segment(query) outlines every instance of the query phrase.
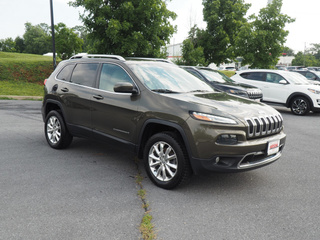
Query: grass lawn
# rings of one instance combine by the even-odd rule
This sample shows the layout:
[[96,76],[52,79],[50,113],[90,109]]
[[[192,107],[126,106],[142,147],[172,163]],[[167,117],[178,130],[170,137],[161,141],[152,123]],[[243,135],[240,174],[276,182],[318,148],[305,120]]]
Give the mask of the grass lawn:
[[44,87],[38,84],[25,82],[18,81],[20,82],[10,81],[0,81],[0,95],[7,95],[26,96],[43,96],[44,91],[43,89]]
[[40,55],[30,54],[13,53],[3,52],[0,51],[0,95],[29,96],[43,96],[43,81],[50,75],[53,70],[52,58]]

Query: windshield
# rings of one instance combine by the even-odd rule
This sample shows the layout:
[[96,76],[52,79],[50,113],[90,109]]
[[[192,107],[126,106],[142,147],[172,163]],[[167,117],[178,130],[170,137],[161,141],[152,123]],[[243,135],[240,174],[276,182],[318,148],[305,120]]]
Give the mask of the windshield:
[[283,72],[282,74],[284,75],[286,79],[290,81],[292,83],[298,85],[309,85],[308,79],[304,76],[298,73],[294,72]]
[[128,65],[131,69],[146,87],[153,91],[164,93],[174,93],[204,91],[211,91],[210,92],[214,91],[212,87],[202,81],[191,74],[175,65],[166,63],[154,62],[128,62]]
[[198,69],[208,80],[212,82],[227,83],[234,83],[234,81],[229,78],[225,75],[217,71],[215,71],[207,69]]
[[316,71],[312,71],[312,73],[313,73],[319,77],[320,77],[320,72]]

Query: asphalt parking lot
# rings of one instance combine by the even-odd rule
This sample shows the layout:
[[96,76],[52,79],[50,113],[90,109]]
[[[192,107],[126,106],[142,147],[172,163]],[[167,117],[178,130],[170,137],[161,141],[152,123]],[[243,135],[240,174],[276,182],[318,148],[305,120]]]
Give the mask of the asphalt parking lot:
[[141,199],[137,196],[138,188],[135,179],[140,168],[144,177],[142,182],[158,239],[166,240],[187,239],[260,239],[282,239],[299,240],[320,239],[320,200],[319,195],[320,191],[320,114],[311,114],[301,117],[292,115],[288,109],[277,108],[283,115],[287,140],[282,158],[269,166],[252,171],[235,174],[221,174],[213,173],[193,177],[188,185],[169,191],[158,188],[149,181],[141,165],[135,163],[133,155],[124,149],[118,149],[105,144],[76,138],[67,150],[52,150],[46,143],[43,131],[43,123],[40,111],[41,101],[0,100],[0,185],[1,189],[0,208],[0,239],[140,239],[139,226],[144,214]]

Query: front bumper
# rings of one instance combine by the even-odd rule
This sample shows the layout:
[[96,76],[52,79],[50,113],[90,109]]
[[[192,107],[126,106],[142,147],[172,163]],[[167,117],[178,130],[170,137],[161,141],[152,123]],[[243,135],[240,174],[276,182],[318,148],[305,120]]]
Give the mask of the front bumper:
[[[257,139],[253,141],[249,141],[248,143],[243,143],[242,146],[235,145],[233,151],[231,145],[226,147],[231,151],[223,151],[224,146],[221,146],[219,153],[207,159],[191,158],[191,164],[195,174],[197,174],[203,171],[230,172],[239,172],[251,170],[265,166],[274,162],[280,158],[285,145],[286,136],[282,131],[281,133],[268,137]],[[269,155],[267,154],[268,142],[269,142],[275,139],[279,139],[279,151]]]

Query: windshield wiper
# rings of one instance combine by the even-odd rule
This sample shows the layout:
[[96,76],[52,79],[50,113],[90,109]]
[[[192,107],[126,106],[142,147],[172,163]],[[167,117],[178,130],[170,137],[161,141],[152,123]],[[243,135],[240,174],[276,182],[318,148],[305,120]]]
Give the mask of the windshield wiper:
[[195,92],[210,92],[207,90],[192,90],[194,91],[190,91],[190,93]]
[[160,93],[179,93],[174,91],[173,91],[169,89],[153,89],[152,91]]

